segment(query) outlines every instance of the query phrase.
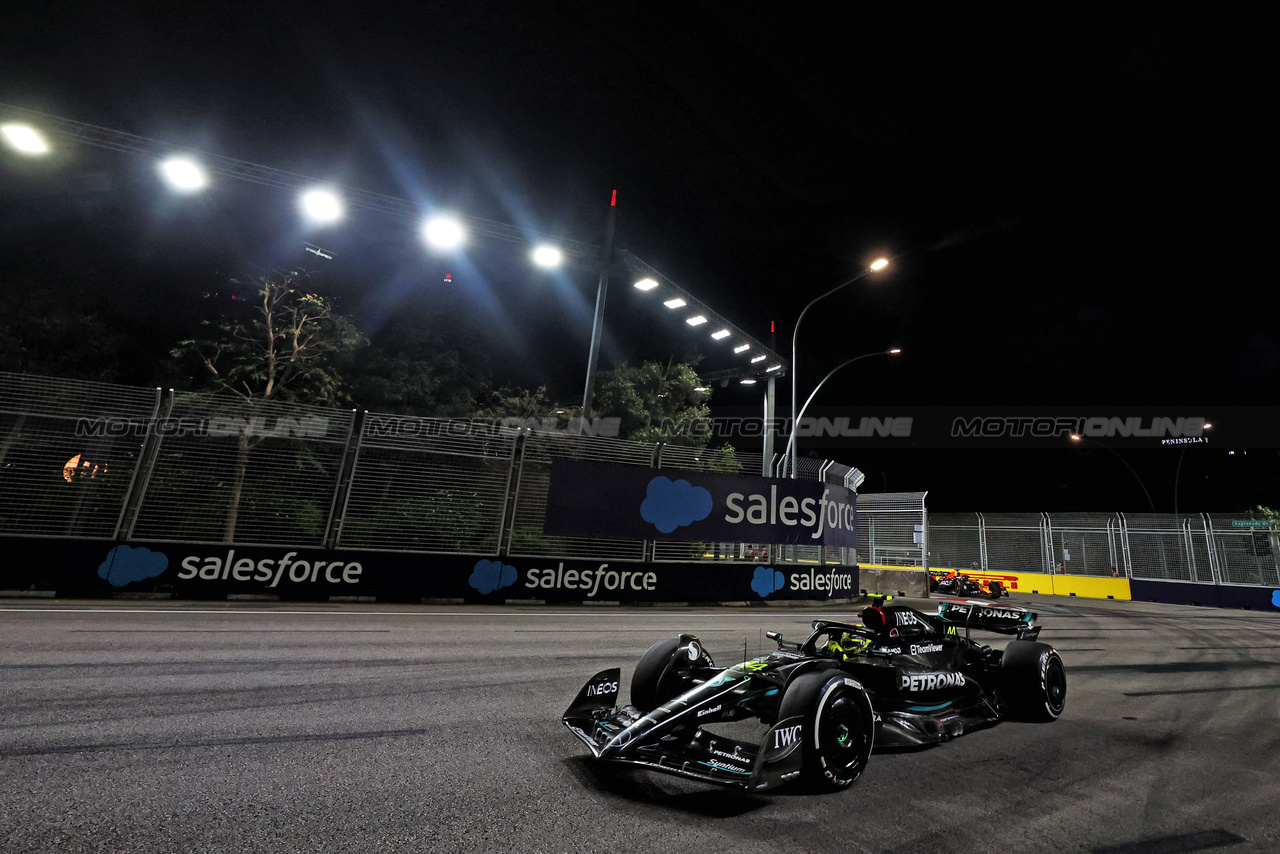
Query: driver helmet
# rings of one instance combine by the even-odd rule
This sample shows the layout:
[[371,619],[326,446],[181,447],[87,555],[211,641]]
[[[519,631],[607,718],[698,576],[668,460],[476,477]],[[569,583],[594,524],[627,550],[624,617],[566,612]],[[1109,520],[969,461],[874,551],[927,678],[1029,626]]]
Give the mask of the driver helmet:
[[846,658],[863,653],[871,646],[871,640],[852,633],[844,632],[839,637],[831,639],[826,647],[829,653],[840,655]]

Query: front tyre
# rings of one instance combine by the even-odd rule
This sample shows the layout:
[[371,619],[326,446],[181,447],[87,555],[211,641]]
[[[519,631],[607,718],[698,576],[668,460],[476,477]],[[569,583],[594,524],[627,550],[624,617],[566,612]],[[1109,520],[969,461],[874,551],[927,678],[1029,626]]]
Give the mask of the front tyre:
[[846,674],[828,671],[801,675],[789,684],[779,708],[778,721],[798,715],[802,718],[801,733],[803,755],[802,782],[819,790],[834,791],[846,788],[854,783],[865,769],[873,746],[874,734],[874,715],[869,697],[861,684]]
[[1065,709],[1066,682],[1065,667],[1058,652],[1050,645],[1029,641],[1013,641],[1005,649],[1001,661],[1002,696],[1011,718],[1024,721],[1049,722],[1057,719]]
[[703,649],[699,640],[691,635],[684,635],[679,638],[671,638],[658,641],[642,656],[633,673],[631,685],[631,704],[641,711],[647,713],[695,686],[692,670],[696,667],[713,667],[714,663],[710,655]]

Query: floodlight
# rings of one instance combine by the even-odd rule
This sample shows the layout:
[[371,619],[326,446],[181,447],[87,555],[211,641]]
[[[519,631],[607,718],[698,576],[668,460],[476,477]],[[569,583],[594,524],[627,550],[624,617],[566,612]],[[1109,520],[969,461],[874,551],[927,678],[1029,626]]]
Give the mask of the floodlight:
[[444,217],[434,217],[425,223],[422,230],[423,237],[429,244],[438,248],[453,248],[461,245],[465,238],[465,233],[461,225],[455,219]]
[[727,337],[731,334],[729,329],[722,329],[714,333],[713,333],[711,337],[716,340],[720,340]]
[[677,297],[664,302],[665,306],[671,309],[675,309],[686,305],[686,302],[681,298]]
[[12,123],[0,126],[0,132],[9,146],[21,154],[36,155],[48,153],[50,149],[42,134],[28,125]]
[[708,319],[704,315],[699,314],[686,319],[686,323],[692,326],[697,326],[708,322]]
[[766,369],[766,373],[780,370],[782,366],[781,364],[776,364],[771,366]]
[[303,213],[308,219],[317,224],[330,224],[341,220],[344,215],[344,207],[341,199],[334,191],[324,188],[314,188],[304,192],[300,198],[300,206]]
[[893,348],[888,351],[889,354],[896,355],[902,352],[901,348]]
[[644,278],[634,283],[634,287],[643,291],[648,291],[658,287],[659,283],[651,278]]
[[748,385],[755,384],[758,382],[754,379],[749,378],[740,380],[740,384]]
[[750,344],[742,344],[735,347],[733,352],[736,354],[744,352],[750,349]]
[[756,363],[764,360],[768,357],[764,354],[755,356],[751,359],[751,363]]
[[877,272],[887,267],[890,263],[887,258],[881,257],[873,261],[870,265],[869,270]]
[[175,156],[162,161],[159,165],[159,170],[162,176],[172,189],[181,193],[193,193],[205,188],[208,184],[208,175],[200,164],[187,157]]
[[532,257],[533,262],[537,265],[544,268],[552,268],[557,267],[562,263],[563,257],[561,250],[556,247],[548,245],[540,245],[533,250]]

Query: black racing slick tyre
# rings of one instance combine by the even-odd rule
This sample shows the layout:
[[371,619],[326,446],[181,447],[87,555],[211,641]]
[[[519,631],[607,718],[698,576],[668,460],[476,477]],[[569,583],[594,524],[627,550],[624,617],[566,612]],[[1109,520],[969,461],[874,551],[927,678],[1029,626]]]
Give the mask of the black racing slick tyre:
[[1005,648],[1001,661],[1002,698],[1012,719],[1037,722],[1049,722],[1057,719],[1065,709],[1066,687],[1065,667],[1058,652],[1050,645],[1029,641],[1013,641]]
[[998,582],[993,581],[989,583],[990,598],[997,599],[1001,598],[1004,594],[1003,586]]
[[800,780],[810,788],[828,791],[844,789],[853,784],[866,768],[874,742],[874,714],[869,697],[860,683],[844,673],[825,671],[798,676],[787,687],[778,712],[779,721],[795,716],[802,717],[801,731],[803,762]]
[[685,636],[685,638],[669,638],[657,642],[642,656],[633,673],[631,685],[631,703],[641,711],[647,713],[695,686],[692,670],[695,666],[711,667],[715,664],[696,638]]

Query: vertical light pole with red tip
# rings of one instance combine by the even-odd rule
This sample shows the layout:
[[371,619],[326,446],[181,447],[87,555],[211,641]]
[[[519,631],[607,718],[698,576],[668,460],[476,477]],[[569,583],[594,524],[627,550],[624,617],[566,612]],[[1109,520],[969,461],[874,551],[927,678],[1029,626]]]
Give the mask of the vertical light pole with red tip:
[[608,273],[612,258],[612,246],[615,227],[617,190],[612,190],[610,209],[606,227],[605,239],[601,248],[597,295],[593,323],[585,388],[581,416],[584,421],[590,418],[593,402],[595,381],[597,368],[608,282]]

